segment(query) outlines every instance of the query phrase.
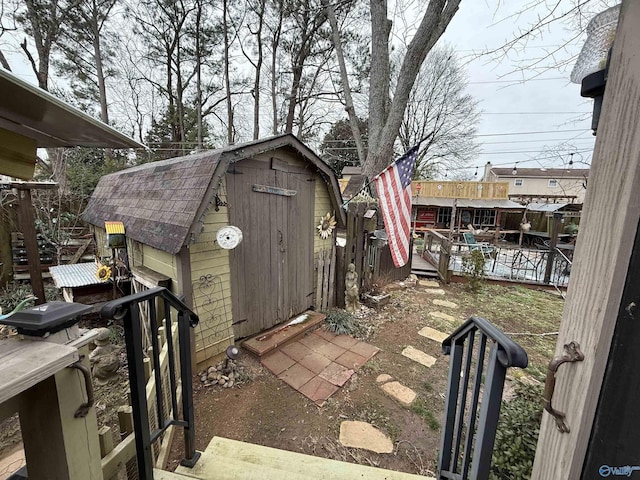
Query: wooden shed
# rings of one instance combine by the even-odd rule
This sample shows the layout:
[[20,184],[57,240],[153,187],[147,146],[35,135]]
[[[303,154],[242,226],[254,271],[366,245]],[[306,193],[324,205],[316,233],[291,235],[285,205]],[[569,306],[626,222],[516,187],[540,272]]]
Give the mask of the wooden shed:
[[[334,249],[335,233],[322,240],[316,227],[327,213],[334,214],[339,227],[346,224],[337,179],[329,166],[293,135],[287,134],[220,149],[142,165],[105,176],[100,181],[82,218],[95,227],[96,239],[103,256],[109,256],[104,229],[104,221],[122,221],[125,227],[128,253],[135,288],[152,287],[157,274],[169,277],[172,291],[185,296],[186,301],[200,316],[201,321],[196,330],[196,361],[202,362],[222,352],[236,340],[261,332],[310,308],[316,308],[317,275],[315,258]],[[235,249],[225,250],[216,241],[217,231],[230,224],[242,230],[242,241]],[[336,299],[322,299],[326,305],[333,306]]]

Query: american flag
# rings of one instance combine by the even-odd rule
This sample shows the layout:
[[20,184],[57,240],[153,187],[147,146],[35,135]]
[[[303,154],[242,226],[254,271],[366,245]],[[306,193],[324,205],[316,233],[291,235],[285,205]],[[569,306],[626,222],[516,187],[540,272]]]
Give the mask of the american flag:
[[404,155],[375,178],[377,190],[388,240],[393,260],[396,267],[402,267],[407,263],[409,256],[411,209],[411,180],[419,148],[419,144],[407,151]]

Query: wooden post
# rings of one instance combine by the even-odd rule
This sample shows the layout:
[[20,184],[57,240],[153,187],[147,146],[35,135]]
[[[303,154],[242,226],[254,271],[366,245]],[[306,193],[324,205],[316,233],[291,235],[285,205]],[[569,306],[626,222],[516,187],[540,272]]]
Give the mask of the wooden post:
[[453,241],[453,233],[455,229],[456,220],[457,212],[457,198],[454,198],[452,208],[451,216],[450,221],[449,236],[449,240]]
[[[98,431],[100,450],[101,458],[103,458],[113,451],[114,446],[113,443],[113,435],[110,427],[106,426],[102,426]],[[118,476],[114,475],[104,480],[117,480]]]
[[[79,480],[94,478],[102,478],[96,416],[95,409],[91,407],[85,417],[75,417],[78,407],[86,401],[86,391],[83,375],[76,369],[66,368],[31,388],[21,395],[19,406],[20,423],[24,442],[29,478],[36,480],[42,479]],[[84,347],[79,351],[84,357],[82,361],[85,367],[89,368],[88,348]]]
[[637,446],[640,441],[640,369],[636,368],[640,335],[638,316],[637,257],[640,253],[640,207],[637,188],[640,183],[640,130],[637,125],[640,114],[640,29],[640,2],[624,0],[614,43],[598,133],[575,253],[572,271],[555,353],[560,356],[564,343],[579,342],[585,361],[561,365],[557,374],[552,406],[566,414],[566,421],[571,433],[560,433],[553,418],[545,411],[542,421],[532,476],[532,480],[593,478],[605,477],[598,470],[603,466],[619,467],[639,465]]
[[17,188],[19,200],[18,210],[19,222],[23,235],[25,247],[29,264],[30,281],[34,295],[38,298],[34,301],[38,305],[46,302],[40,262],[40,256],[34,218],[32,201],[30,188]]
[[[133,415],[131,406],[122,406],[117,409],[121,439],[124,441],[126,437],[134,433]],[[137,464],[134,453],[134,458],[126,462],[126,473],[128,479],[137,479]]]
[[551,235],[549,249],[545,271],[544,281],[545,285],[550,283],[554,260],[555,256],[555,252],[557,243],[560,226],[562,219],[562,213],[556,212],[553,215],[553,219]]
[[329,284],[328,301],[328,308],[330,309],[335,306],[335,292],[334,288],[335,282],[335,272],[337,260],[336,257],[336,249],[335,234],[332,238],[332,247],[330,257],[330,267],[328,277]]
[[345,247],[336,247],[336,265],[335,272],[336,294],[336,306],[343,308],[345,307],[345,279],[346,269],[345,258],[346,254],[345,251]]

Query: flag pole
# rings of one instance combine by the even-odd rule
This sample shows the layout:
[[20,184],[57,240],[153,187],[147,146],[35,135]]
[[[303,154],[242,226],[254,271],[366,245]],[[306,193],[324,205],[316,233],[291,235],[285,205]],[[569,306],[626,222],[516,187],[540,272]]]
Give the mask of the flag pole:
[[[346,210],[346,207],[351,201],[354,198],[373,183],[374,183],[377,178],[386,170],[395,164],[396,164],[399,158],[402,158],[403,154],[395,160],[388,166],[379,173],[372,178],[371,180],[366,182],[357,193],[350,198],[350,199],[343,203],[341,207]],[[423,142],[427,140],[428,138],[433,136],[435,132],[435,129],[422,138],[411,148],[415,148],[420,146]]]

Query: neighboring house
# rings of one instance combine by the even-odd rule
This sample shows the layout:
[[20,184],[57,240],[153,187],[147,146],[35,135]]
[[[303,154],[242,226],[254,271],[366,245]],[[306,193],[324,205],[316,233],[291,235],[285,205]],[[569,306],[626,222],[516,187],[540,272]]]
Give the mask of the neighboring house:
[[514,228],[505,224],[507,213],[521,213],[525,207],[507,199],[507,184],[503,182],[469,182],[447,181],[412,181],[412,227],[416,232],[430,228],[441,229],[450,228],[452,221],[454,228],[465,229],[470,224],[477,228],[497,229]]
[[[129,260],[134,276],[134,285],[152,286],[158,279],[169,278],[171,291],[185,296],[186,303],[196,310],[201,320],[196,329],[195,349],[197,362],[202,362],[222,352],[236,340],[262,331],[314,306],[316,279],[314,255],[324,250],[331,250],[335,235],[321,240],[316,227],[322,217],[331,211],[340,226],[345,226],[345,217],[337,180],[331,168],[293,135],[288,134],[206,152],[142,165],[102,177],[82,218],[94,226],[98,246],[107,255],[104,221],[122,221],[125,227]],[[217,242],[216,233],[229,224],[242,230],[242,241],[235,249],[225,250]]]
[[509,199],[522,203],[556,203],[561,202],[583,204],[589,173],[589,169],[564,168],[560,169],[554,168],[545,169],[539,168],[521,168],[516,166],[511,168],[501,168],[493,167],[490,162],[486,162],[483,180],[493,182],[500,181],[509,183]]

